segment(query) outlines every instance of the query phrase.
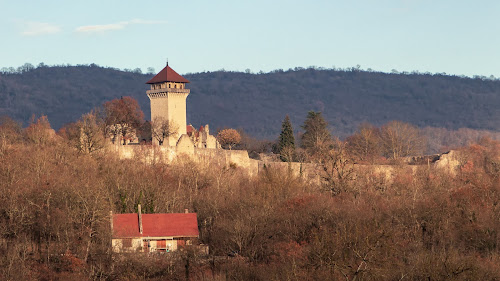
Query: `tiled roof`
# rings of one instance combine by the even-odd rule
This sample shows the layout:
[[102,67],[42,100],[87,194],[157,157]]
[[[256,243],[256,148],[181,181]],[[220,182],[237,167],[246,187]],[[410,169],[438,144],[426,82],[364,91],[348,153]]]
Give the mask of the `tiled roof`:
[[138,214],[134,213],[130,213],[126,214],[113,214],[113,237],[118,238],[145,237],[198,237],[199,233],[196,213],[180,213],[146,214],[142,214],[143,233],[139,234],[139,225]]
[[164,69],[159,72],[159,73],[146,83],[147,84],[152,84],[166,82],[191,83],[189,81],[180,75],[167,65]]
[[194,132],[195,130],[194,125],[193,127],[190,123],[190,125],[187,125],[186,130],[188,134],[189,136],[189,134]]

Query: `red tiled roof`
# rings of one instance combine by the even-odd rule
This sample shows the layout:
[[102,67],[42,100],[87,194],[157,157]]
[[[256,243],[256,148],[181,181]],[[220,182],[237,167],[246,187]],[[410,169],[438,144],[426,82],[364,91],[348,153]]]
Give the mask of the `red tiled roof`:
[[194,132],[195,130],[194,126],[190,125],[187,125],[186,130],[188,134]]
[[146,83],[147,84],[152,84],[166,82],[191,83],[189,81],[180,75],[167,65],[164,69],[159,72],[159,73]]
[[119,238],[134,237],[198,237],[199,233],[196,213],[184,213],[142,214],[143,233],[139,234],[139,229],[138,214],[134,213],[127,214],[113,214],[113,237]]

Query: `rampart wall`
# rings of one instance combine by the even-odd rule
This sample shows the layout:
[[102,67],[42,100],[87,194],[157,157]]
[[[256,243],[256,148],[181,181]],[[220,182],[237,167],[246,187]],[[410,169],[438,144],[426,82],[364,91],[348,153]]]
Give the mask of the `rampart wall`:
[[[214,164],[222,166],[231,166],[238,167],[247,172],[249,176],[255,176],[267,169],[279,170],[284,172],[291,173],[295,176],[300,177],[311,182],[320,183],[322,170],[315,164],[310,163],[288,162],[278,162],[267,160],[264,161],[260,160],[250,159],[246,150],[231,150],[185,147],[177,147],[142,145],[115,145],[111,148],[115,150],[119,158],[124,159],[137,159],[140,161],[148,163],[170,163],[177,159],[186,157],[195,162],[209,166]],[[404,174],[413,175],[417,172],[419,168],[430,168],[431,166],[425,165],[350,165],[347,169],[352,169],[354,177],[359,174],[364,173],[368,173],[381,179],[387,182],[392,181],[396,174]],[[459,163],[456,158],[456,155],[452,152],[441,155],[439,160],[432,164],[433,167],[449,173],[454,174]]]

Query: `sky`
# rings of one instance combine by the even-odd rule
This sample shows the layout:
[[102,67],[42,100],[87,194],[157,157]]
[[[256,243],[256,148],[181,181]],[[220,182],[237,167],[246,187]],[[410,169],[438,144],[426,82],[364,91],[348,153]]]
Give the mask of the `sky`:
[[0,0],[0,67],[17,67],[25,63],[54,65],[59,64],[95,64],[123,69],[141,68],[145,73],[152,66],[157,73],[165,66],[167,58],[171,67],[181,74],[219,70],[244,71],[248,69],[254,72],[303,67],[345,68],[359,66],[365,70],[369,68],[378,71],[414,71],[472,76],[476,75],[500,77],[500,0],[365,0],[253,1],[216,0],[208,1],[91,0],[81,1],[53,0]]

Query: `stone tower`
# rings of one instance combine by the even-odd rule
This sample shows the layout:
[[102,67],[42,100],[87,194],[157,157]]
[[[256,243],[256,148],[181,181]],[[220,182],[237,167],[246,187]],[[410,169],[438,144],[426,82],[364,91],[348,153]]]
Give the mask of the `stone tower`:
[[[190,90],[185,88],[186,84],[190,82],[170,68],[167,63],[166,67],[145,84],[150,84],[151,88],[146,92],[150,100],[151,112],[151,121],[160,120],[167,121],[173,124],[177,127],[177,134],[166,139],[165,143],[171,146],[175,146],[179,137],[186,133],[186,99],[190,92]],[[152,142],[155,142],[154,137]]]

